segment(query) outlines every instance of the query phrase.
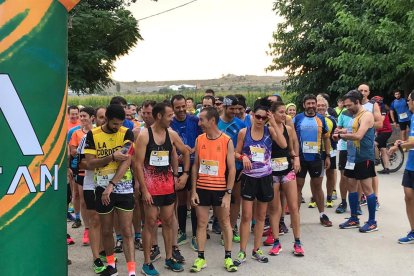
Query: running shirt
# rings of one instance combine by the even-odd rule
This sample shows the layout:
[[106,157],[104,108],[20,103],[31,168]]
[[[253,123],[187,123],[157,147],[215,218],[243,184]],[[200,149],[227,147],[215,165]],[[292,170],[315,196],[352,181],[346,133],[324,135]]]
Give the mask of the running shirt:
[[243,169],[243,174],[255,178],[259,178],[267,176],[272,173],[271,163],[270,163],[272,147],[272,140],[267,126],[264,126],[264,133],[262,138],[258,141],[253,139],[251,135],[251,127],[247,127],[243,145],[242,152],[245,155],[250,159],[252,168],[249,170]]
[[[333,132],[334,132],[337,127],[337,125],[336,121],[334,117],[330,115],[326,115],[325,118],[328,128],[328,134],[330,138],[330,145],[331,143],[330,150],[330,155],[331,157],[335,157],[336,155],[337,146],[337,142],[332,139]],[[325,149],[323,141],[322,142],[322,151],[325,152]]]
[[[272,174],[276,176],[282,176],[286,175],[290,172],[292,171],[292,164],[288,145],[285,149],[280,148],[278,144],[274,141],[272,143],[271,160]],[[284,136],[287,143],[289,143],[289,137],[287,129],[285,125],[283,125],[284,129],[283,132],[283,136]]]
[[132,121],[125,119],[123,123],[123,126],[131,130],[131,132],[134,128],[134,123]]
[[[81,141],[86,134],[81,128],[74,132],[69,143],[69,145],[75,147],[76,149],[80,145]],[[80,161],[79,157],[80,156],[76,155],[71,160],[71,167],[74,166],[76,166],[76,170],[78,175],[83,176],[85,175],[85,171],[83,170],[78,170],[78,165]]]
[[[406,164],[406,170],[413,171],[414,171],[414,148],[411,148],[408,153],[408,158]],[[414,116],[411,116],[411,124],[409,132],[409,136],[408,140],[413,142],[414,138]]]
[[340,108],[337,106],[338,107],[334,107],[336,108],[334,109],[338,117],[347,109],[344,107]]
[[251,125],[251,118],[250,114],[246,114],[244,119],[243,121],[246,127],[251,127],[252,123]]
[[[93,191],[95,190],[94,175],[94,171],[92,170],[85,170],[85,176],[83,182],[83,190],[89,190]],[[85,135],[81,140],[79,145],[77,149],[78,158],[80,163],[84,157],[85,159],[85,155],[84,150],[85,152],[86,138],[87,136]]]
[[68,142],[69,143],[73,134],[76,130],[80,129],[82,127],[79,125],[76,126],[68,130],[67,140]]
[[[121,148],[127,143],[133,143],[134,139],[132,131],[124,127],[120,127],[116,133],[107,133],[103,131],[102,127],[96,127],[87,133],[85,149],[85,154],[90,154],[94,155],[98,158],[103,158],[112,154],[116,151]],[[104,167],[95,170],[95,175],[94,180],[96,185],[106,188],[118,169],[119,165],[118,161],[112,161]],[[113,193],[120,194],[126,194],[133,193],[133,187],[132,174],[130,168],[128,168],[123,177],[113,188]]]
[[68,131],[74,127],[78,126],[80,125],[80,121],[78,120],[74,123],[72,123],[69,119],[67,122]]
[[155,142],[153,134],[152,127],[148,128],[149,139],[148,143],[146,147],[146,152],[144,162],[144,178],[148,191],[152,195],[166,195],[174,193],[174,182],[171,164],[171,155],[173,148],[170,138],[169,134],[168,129],[165,130],[166,134],[164,144],[158,146]]
[[197,148],[199,160],[199,169],[197,179],[197,188],[206,190],[225,191],[227,188],[226,178],[227,160],[227,154],[228,144],[231,140],[230,137],[223,133],[216,139],[209,139],[205,133],[204,133],[197,137]]
[[321,160],[322,146],[322,137],[328,137],[328,127],[325,119],[322,115],[318,114],[314,116],[308,116],[304,113],[300,113],[293,118],[293,122],[295,127],[299,141],[300,151],[300,159],[306,161],[310,161]]
[[390,108],[397,113],[398,117],[398,122],[406,122],[410,121],[412,114],[409,109],[405,98],[400,98],[399,100],[395,99],[391,104]]
[[[338,121],[337,126],[341,128],[347,128],[350,122],[353,119],[351,114],[350,114],[348,110],[346,110],[342,112],[338,119]],[[337,148],[340,151],[347,150],[347,141],[341,139],[338,141]]]
[[383,117],[384,115],[383,126],[381,129],[377,129],[377,133],[388,133],[392,132],[392,129],[389,116],[389,112],[386,110],[384,106],[381,106],[381,113]]
[[[232,121],[228,122],[229,123],[225,122],[220,118],[218,124],[218,128],[228,136],[230,137],[233,142],[234,148],[236,148],[237,144],[238,134],[242,128],[244,128],[247,126],[239,118],[235,117]],[[239,170],[243,169],[243,165],[241,161],[236,161],[236,169]]]
[[[173,120],[170,125],[172,129],[178,133],[180,137],[184,144],[190,146],[188,147],[194,148],[196,139],[202,132],[201,128],[197,125],[199,120],[197,116],[187,115],[184,121],[178,121],[174,116]],[[194,160],[194,154],[191,154],[190,157],[191,164],[193,164]],[[182,169],[180,166],[179,170]]]
[[364,104],[363,105],[363,106],[365,110],[370,112],[373,113],[374,113],[374,106],[375,102],[369,101]]

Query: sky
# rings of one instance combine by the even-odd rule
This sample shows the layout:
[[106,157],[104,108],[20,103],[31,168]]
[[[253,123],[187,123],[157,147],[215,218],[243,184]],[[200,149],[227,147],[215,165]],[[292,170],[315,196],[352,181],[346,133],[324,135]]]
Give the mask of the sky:
[[[111,76],[118,81],[152,81],[206,79],[219,78],[223,75],[231,74],[240,75],[262,75],[281,76],[284,72],[274,72],[266,73],[265,68],[271,64],[272,58],[265,53],[269,50],[268,44],[272,41],[272,34],[281,20],[272,9],[274,0],[198,0],[190,4],[172,11],[154,17],[139,21],[139,28],[144,40],[139,42],[128,54],[120,58],[115,64],[116,69]],[[158,0],[157,2],[148,0],[137,0],[137,2],[129,7],[135,17],[139,19],[181,5],[191,0]]]

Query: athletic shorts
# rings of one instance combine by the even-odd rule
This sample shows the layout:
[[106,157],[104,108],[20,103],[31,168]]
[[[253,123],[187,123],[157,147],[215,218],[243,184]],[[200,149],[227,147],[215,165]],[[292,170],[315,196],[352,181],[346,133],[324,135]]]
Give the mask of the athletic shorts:
[[391,137],[392,133],[393,132],[381,132],[383,133],[378,133],[374,141],[378,143],[378,148],[387,148],[387,142],[390,137]]
[[409,128],[410,126],[410,121],[405,121],[407,122],[400,122],[398,123],[400,128],[400,130],[406,130],[408,126]]
[[241,197],[245,200],[252,201],[256,199],[261,202],[268,202],[272,201],[274,196],[273,183],[272,175],[265,176],[260,178],[256,178],[252,177],[242,174],[241,177]]
[[121,194],[111,193],[110,196],[110,203],[107,205],[103,205],[102,200],[102,195],[105,189],[102,187],[98,186],[95,190],[95,205],[96,211],[100,214],[107,214],[113,211],[114,208],[125,211],[133,211],[134,207],[134,197],[133,193],[125,194]]
[[280,176],[277,176],[273,175],[273,183],[283,184],[287,183],[296,179],[296,175],[294,171],[293,170],[288,173],[288,174]]
[[309,161],[305,161],[301,160],[300,163],[301,168],[299,172],[297,173],[296,177],[299,178],[306,178],[307,173],[309,172],[310,177],[313,178],[322,177],[324,174],[324,162],[321,160]]
[[77,175],[74,177],[75,183],[76,183],[81,186],[83,186],[84,179],[84,175]]
[[238,170],[236,170],[235,179],[235,181],[236,183],[240,181],[240,180],[242,169]]
[[170,194],[162,195],[153,195],[152,197],[153,203],[153,205],[159,207],[168,206],[174,203],[176,199],[176,194],[174,193]]
[[403,187],[414,189],[414,171],[406,170],[405,170],[403,175],[402,184]]
[[214,207],[221,206],[222,202],[222,200],[226,192],[227,191],[219,191],[202,189],[196,188],[196,191],[198,195],[199,199],[199,206],[212,206]]
[[338,169],[341,171],[345,170],[345,168],[347,160],[347,150],[342,150],[340,151],[339,152],[339,156]]
[[330,157],[330,165],[329,169],[334,170],[338,169],[337,168],[337,164],[336,166],[337,159],[336,156],[332,156],[334,157]]
[[345,169],[344,174],[346,177],[355,179],[359,180],[363,180],[369,178],[375,177],[376,175],[375,166],[373,161],[371,160],[368,160],[356,163],[355,162],[355,166],[353,170]]

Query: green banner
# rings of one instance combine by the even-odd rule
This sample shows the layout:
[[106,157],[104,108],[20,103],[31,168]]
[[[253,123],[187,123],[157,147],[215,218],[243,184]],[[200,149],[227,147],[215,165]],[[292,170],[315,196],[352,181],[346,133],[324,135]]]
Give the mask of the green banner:
[[66,214],[66,194],[67,190],[66,167],[66,137],[67,129],[66,118],[67,96],[67,25],[68,11],[78,2],[74,0],[44,0],[40,1],[18,0],[0,0],[0,183],[0,247],[4,257],[0,259],[0,275],[67,275]]

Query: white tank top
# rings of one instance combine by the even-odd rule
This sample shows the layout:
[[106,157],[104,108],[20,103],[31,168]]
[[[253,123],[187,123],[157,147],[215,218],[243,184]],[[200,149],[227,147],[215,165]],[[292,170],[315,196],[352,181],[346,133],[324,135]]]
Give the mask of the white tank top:
[[372,102],[368,101],[367,103],[363,104],[363,106],[365,110],[370,112],[373,113],[374,113],[374,104]]

